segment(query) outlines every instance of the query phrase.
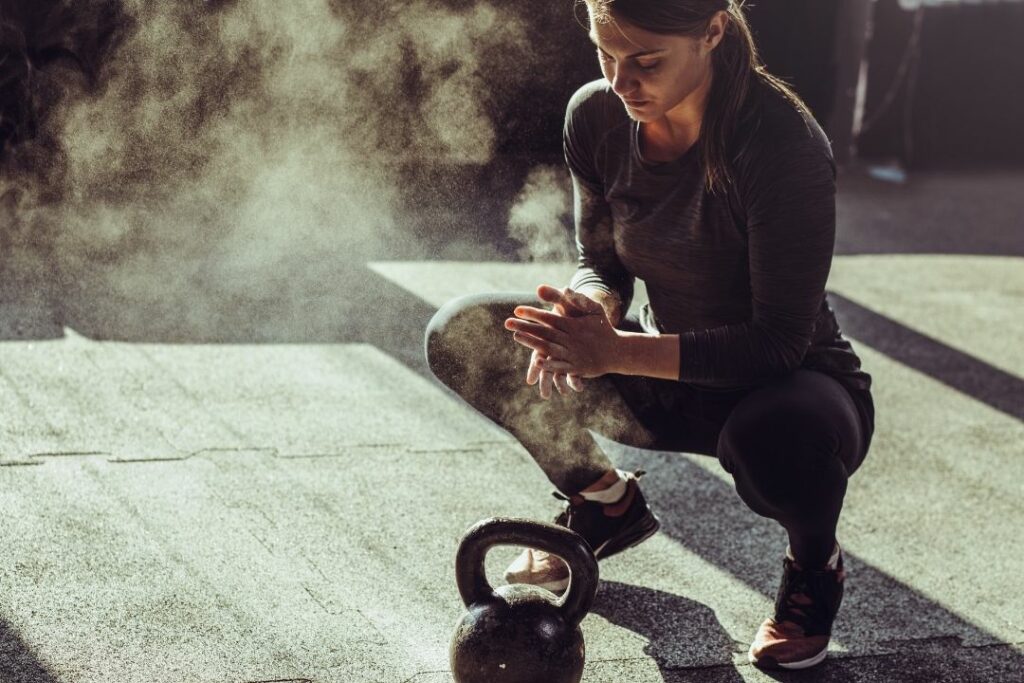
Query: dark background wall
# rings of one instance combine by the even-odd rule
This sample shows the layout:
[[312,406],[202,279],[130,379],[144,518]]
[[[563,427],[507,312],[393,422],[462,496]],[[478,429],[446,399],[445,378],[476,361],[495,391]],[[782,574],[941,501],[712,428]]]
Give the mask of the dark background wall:
[[[1024,31],[1024,2],[998,2],[950,4],[925,8],[916,58],[893,101],[858,140],[857,153],[866,160],[899,160],[906,166],[917,169],[1024,165],[1024,56],[1019,47]],[[536,47],[552,67],[548,74],[497,94],[495,116],[504,123],[505,152],[558,155],[563,105],[579,83],[601,76],[584,28],[574,22],[571,2],[532,1],[524,3],[522,14],[538,37]],[[832,139],[837,138],[837,71],[841,58],[857,59],[837,54],[837,27],[842,18],[842,0],[774,0],[749,5],[747,10],[761,54],[770,71],[790,82],[806,101]],[[879,0],[873,4],[873,34],[867,48],[869,72],[865,111],[868,118],[877,113],[898,72],[912,33],[914,12],[900,8],[898,0]]]
[[[1024,30],[1024,2],[992,2],[978,4],[965,3],[928,7],[923,10],[918,57],[897,90],[891,105],[861,137],[858,146],[859,156],[869,159],[897,159],[907,166],[918,169],[1024,165],[1024,57],[1020,43]],[[914,26],[914,11],[901,9],[898,0],[880,0],[875,3],[873,37],[867,53],[870,61],[866,111],[868,119],[875,115],[896,78]]]
[[[1024,2],[945,5],[926,9],[914,64],[889,107],[881,106],[898,73],[912,30],[914,13],[900,8],[898,0],[878,0],[874,5],[874,34],[867,51],[870,62],[866,112],[875,124],[859,138],[858,153],[868,159],[898,159],[915,168],[1024,163],[1024,138],[1017,123],[1024,118],[1024,62],[1017,43],[1024,30]],[[579,84],[601,76],[591,44],[586,40],[586,8],[573,0],[519,0],[514,11],[529,29],[531,53],[520,70],[500,69],[484,73],[485,89],[478,95],[497,132],[497,155],[557,160],[561,150],[560,134],[565,102]],[[60,5],[52,0],[35,3],[0,0],[0,135],[7,144],[35,135],[36,125],[61,95],[38,86],[30,72],[57,61],[78,66],[90,78],[103,64],[108,47],[131,25],[118,0],[94,0],[67,14],[67,26],[51,20],[50,8]],[[770,70],[793,84],[834,140],[837,136],[837,67],[837,26],[845,0],[767,0],[750,4],[747,10],[763,57]],[[369,31],[393,21],[399,5],[358,0],[336,3],[338,15]],[[417,60],[411,58],[402,79],[402,96],[415,99],[423,78]],[[245,0],[220,0],[195,6],[197,20],[221,7]],[[471,0],[434,0],[431,4],[464,11],[478,4]],[[481,63],[508,64],[508,54],[485,55]],[[389,91],[381,94],[382,102],[395,95]],[[375,96],[369,85],[363,93]],[[396,118],[398,127],[408,123]]]
[[762,58],[770,71],[790,83],[804,99],[827,132],[833,116],[835,103],[837,58],[835,53],[836,27],[840,0],[774,0],[770,2],[756,3],[748,7],[748,14]]

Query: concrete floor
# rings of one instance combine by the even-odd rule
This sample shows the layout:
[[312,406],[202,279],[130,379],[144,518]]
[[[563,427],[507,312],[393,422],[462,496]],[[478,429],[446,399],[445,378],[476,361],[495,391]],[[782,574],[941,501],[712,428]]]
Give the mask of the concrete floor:
[[[567,282],[572,265],[460,260],[454,247],[444,261],[369,259],[339,278],[375,289],[372,305],[315,291],[303,303],[325,315],[295,313],[290,326],[224,332],[217,324],[197,331],[144,315],[147,301],[112,304],[88,289],[36,297],[32,287],[11,285],[0,313],[0,548],[0,682],[449,682],[447,643],[462,606],[455,588],[453,556],[462,532],[478,519],[501,514],[548,520],[556,511],[548,483],[517,442],[463,405],[424,371],[420,343],[424,324],[438,305],[461,292],[532,289],[538,282]],[[583,625],[588,650],[584,681],[1024,681],[1024,599],[1021,595],[1024,509],[1024,219],[1024,175],[1008,173],[985,176],[922,175],[900,188],[849,175],[841,182],[840,231],[829,291],[841,323],[874,379],[877,427],[871,453],[850,484],[840,530],[850,578],[828,661],[810,673],[766,674],[745,663],[747,642],[770,609],[786,541],[779,527],[747,510],[716,461],[699,455],[636,450],[600,439],[619,466],[646,468],[645,491],[663,522],[663,531],[642,546],[602,563],[599,597]],[[487,566],[493,582],[516,549],[500,547],[490,553]]]

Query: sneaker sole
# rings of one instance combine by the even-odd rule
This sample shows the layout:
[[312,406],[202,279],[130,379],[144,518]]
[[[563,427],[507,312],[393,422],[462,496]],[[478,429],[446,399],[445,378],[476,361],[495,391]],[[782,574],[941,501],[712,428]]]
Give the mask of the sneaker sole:
[[541,583],[529,584],[535,586],[545,589],[557,595],[563,592],[567,589],[570,582],[569,578],[559,580]]
[[794,662],[780,662],[772,657],[763,657],[759,659],[754,657],[748,652],[748,661],[756,666],[763,668],[778,669],[778,668],[796,670],[810,668],[822,662],[827,657],[827,646],[817,654],[810,658]]

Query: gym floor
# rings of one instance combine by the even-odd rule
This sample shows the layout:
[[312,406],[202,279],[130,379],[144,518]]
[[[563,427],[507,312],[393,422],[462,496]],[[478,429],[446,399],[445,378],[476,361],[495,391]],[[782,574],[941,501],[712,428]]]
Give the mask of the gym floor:
[[[541,282],[564,285],[573,268],[569,262],[525,262],[478,230],[506,201],[492,198],[450,214],[439,200],[422,221],[461,229],[421,228],[416,249],[393,241],[368,250],[345,250],[344,232],[317,247],[336,267],[313,278],[251,283],[256,293],[196,286],[197,268],[181,278],[175,258],[132,263],[96,260],[77,272],[63,260],[58,278],[37,265],[6,275],[0,312],[0,680],[24,683],[449,681],[447,643],[462,606],[455,588],[453,557],[462,531],[478,520],[496,514],[548,519],[557,511],[548,483],[516,441],[467,408],[428,375],[422,356],[422,331],[432,312],[452,295],[485,290],[529,290]],[[1024,601],[1020,589],[1024,501],[1024,173],[915,173],[905,185],[888,184],[851,170],[840,177],[839,234],[828,296],[873,379],[878,424],[870,454],[850,485],[839,534],[850,573],[829,659],[809,676],[820,681],[1010,681],[1024,671]],[[648,470],[643,484],[664,530],[642,546],[604,562],[598,600],[584,623],[587,682],[811,680],[806,672],[769,675],[745,663],[747,644],[772,605],[786,542],[782,531],[745,508],[715,460],[696,455],[635,450],[601,440],[619,466]],[[487,567],[494,583],[515,548],[492,551]]]

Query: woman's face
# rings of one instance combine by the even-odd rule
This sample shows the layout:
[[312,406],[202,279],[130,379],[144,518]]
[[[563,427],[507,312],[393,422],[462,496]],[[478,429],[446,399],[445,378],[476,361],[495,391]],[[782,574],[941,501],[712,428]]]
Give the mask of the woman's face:
[[[591,14],[589,37],[596,45],[602,71],[614,91],[622,100],[630,117],[639,121],[651,121],[659,119],[682,102],[702,85],[711,75],[711,52],[721,36],[712,39],[651,33],[613,15],[613,21],[601,24],[595,23]],[[717,16],[708,33],[719,25]]]

